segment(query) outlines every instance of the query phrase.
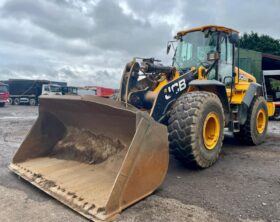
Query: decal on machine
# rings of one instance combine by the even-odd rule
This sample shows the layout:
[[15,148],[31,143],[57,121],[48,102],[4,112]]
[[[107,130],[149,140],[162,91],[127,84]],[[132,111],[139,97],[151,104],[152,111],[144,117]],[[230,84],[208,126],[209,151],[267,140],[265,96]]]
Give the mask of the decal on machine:
[[247,81],[247,77],[245,75],[241,74],[239,76],[239,80]]
[[187,88],[186,80],[185,79],[181,79],[180,81],[174,83],[170,86],[168,86],[165,90],[164,88],[165,95],[165,99],[168,100],[172,97],[173,94],[175,94],[175,95],[184,90]]

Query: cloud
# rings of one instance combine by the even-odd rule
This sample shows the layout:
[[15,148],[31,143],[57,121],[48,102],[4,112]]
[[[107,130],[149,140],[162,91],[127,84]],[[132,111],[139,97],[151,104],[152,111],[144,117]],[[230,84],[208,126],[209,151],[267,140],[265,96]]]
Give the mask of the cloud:
[[66,81],[71,85],[96,85],[118,87],[123,67],[133,56],[154,57],[161,59],[167,64],[171,63],[170,56],[165,55],[166,43],[178,30],[208,24],[216,24],[228,26],[244,32],[254,31],[271,35],[280,39],[280,26],[278,22],[280,18],[278,11],[280,4],[278,0],[243,1],[215,0],[211,1],[199,0],[176,0],[172,1],[164,0],[85,0],[81,1],[77,0],[0,0],[0,79],[15,78],[34,78]]
[[92,34],[94,24],[92,19],[91,19],[82,13],[78,10],[70,7],[64,7],[68,5],[66,4],[62,5],[52,1],[44,1],[40,0],[36,1],[30,0],[12,0],[7,2],[2,8],[2,12],[3,16],[13,18],[20,20],[27,20],[31,22],[35,25],[59,36],[66,38],[82,38],[91,36]]
[[126,14],[120,6],[119,4],[113,3],[109,0],[102,0],[99,4],[94,7],[91,13],[91,16],[95,22],[95,32],[94,32],[91,40],[102,49],[118,51],[123,52],[128,54],[141,55],[156,53],[160,50],[167,40],[171,38],[170,27],[162,22],[154,24],[149,20],[136,18],[131,14]]

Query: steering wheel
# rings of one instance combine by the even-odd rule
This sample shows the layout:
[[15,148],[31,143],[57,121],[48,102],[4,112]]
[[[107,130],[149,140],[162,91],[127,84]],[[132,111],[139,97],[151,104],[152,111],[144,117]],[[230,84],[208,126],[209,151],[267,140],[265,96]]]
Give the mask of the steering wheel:
[[192,58],[193,61],[197,61],[199,64],[200,65],[201,65],[207,69],[211,66],[211,64],[205,61],[201,61],[199,58],[195,57]]

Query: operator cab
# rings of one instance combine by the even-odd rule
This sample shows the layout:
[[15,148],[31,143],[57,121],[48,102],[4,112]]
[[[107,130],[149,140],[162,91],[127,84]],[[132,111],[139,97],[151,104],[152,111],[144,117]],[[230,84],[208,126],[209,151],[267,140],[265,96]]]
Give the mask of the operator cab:
[[175,38],[177,41],[177,46],[173,60],[173,65],[178,70],[183,73],[195,68],[198,69],[201,67],[205,69],[205,79],[212,80],[217,80],[227,85],[234,82],[235,71],[234,67],[236,66],[235,57],[238,39],[238,32],[232,29],[219,26],[205,26],[189,30],[178,32]]
[[54,84],[43,84],[42,89],[42,95],[62,95],[62,87],[60,85]]

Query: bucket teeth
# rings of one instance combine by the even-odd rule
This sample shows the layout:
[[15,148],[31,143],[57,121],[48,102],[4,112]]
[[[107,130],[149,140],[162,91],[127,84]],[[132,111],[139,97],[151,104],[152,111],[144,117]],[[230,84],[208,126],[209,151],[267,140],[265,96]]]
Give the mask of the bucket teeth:
[[55,184],[55,183],[56,182],[45,179],[41,174],[34,173],[24,167],[21,167],[20,164],[15,164],[10,166],[11,169],[16,172],[21,176],[33,183],[34,185],[39,187],[56,197],[57,196],[64,196],[65,198],[64,200],[68,202],[72,207],[92,216],[94,216],[96,213],[100,208],[96,211],[93,210],[96,208],[95,204],[90,203],[85,201],[86,200],[82,197],[78,197],[74,192],[68,191],[64,188]]

